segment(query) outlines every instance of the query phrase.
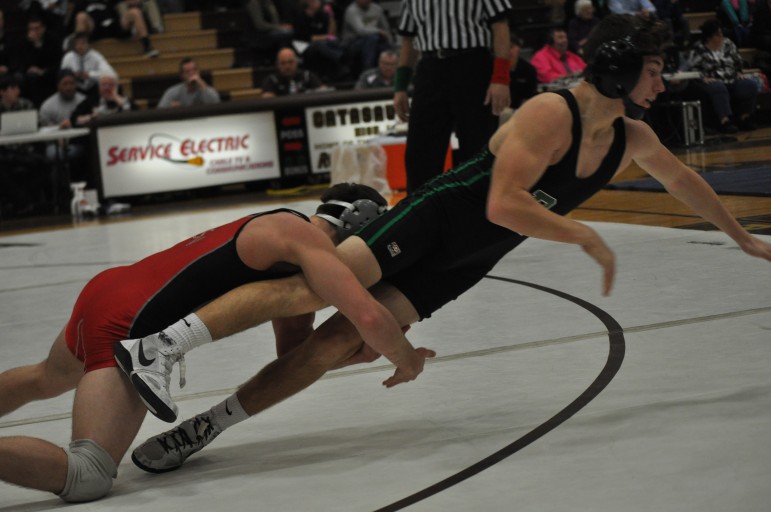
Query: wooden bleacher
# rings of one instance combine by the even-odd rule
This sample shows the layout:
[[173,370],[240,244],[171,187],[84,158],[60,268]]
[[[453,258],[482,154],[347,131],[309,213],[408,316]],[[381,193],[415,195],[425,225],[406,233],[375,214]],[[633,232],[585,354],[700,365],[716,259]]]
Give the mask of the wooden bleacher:
[[[174,32],[167,32],[156,34],[151,37],[154,47],[162,54],[173,52],[181,52],[194,50],[217,49],[217,30],[181,30]],[[142,54],[141,42],[137,40],[102,39],[94,42],[92,46],[102,54],[111,58],[132,57]]]
[[714,10],[713,11],[693,12],[688,12],[683,14],[685,19],[688,24],[689,29],[692,35],[699,34],[701,32],[700,28],[703,23],[708,20],[713,19],[717,16]]
[[244,13],[214,13],[218,16],[204,16],[199,11],[164,15],[165,32],[151,36],[152,45],[161,53],[154,59],[143,55],[141,43],[136,40],[105,39],[93,42],[93,47],[104,55],[119,75],[121,89],[141,109],[153,108],[168,87],[178,82],[179,63],[183,58],[190,57],[196,61],[205,80],[215,88],[223,98],[234,101],[258,98],[262,91],[258,86],[262,79],[271,69],[257,73],[250,67],[237,67],[236,48],[224,45],[235,40],[232,33],[243,29]]

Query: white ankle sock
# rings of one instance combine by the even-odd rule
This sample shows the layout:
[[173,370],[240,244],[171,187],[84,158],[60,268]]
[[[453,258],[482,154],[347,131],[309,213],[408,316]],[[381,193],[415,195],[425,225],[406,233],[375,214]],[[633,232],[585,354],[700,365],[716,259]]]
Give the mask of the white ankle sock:
[[235,393],[223,401],[211,408],[211,412],[217,424],[223,431],[228,428],[249,418],[249,416],[242,407]]
[[183,354],[203,344],[212,342],[212,338],[208,329],[195,313],[192,313],[162,331],[169,336],[179,344]]

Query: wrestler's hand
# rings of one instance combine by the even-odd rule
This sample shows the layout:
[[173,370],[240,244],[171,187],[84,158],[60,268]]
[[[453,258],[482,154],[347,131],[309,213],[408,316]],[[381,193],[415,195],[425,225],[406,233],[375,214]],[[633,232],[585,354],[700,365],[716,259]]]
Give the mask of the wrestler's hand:
[[[356,364],[367,363],[373,362],[382,356],[366,343],[362,343],[359,349],[356,353],[334,366],[332,369],[337,369]],[[405,333],[410,330],[411,325],[402,326],[402,332]]]
[[367,363],[373,362],[382,356],[380,354],[365,343],[362,343],[360,349],[353,355],[341,362],[335,365],[332,369],[337,369],[356,364]]
[[436,357],[436,352],[432,350],[422,347],[420,347],[414,350],[416,356],[410,365],[398,366],[394,374],[383,382],[384,387],[390,388],[402,383],[411,381],[416,379],[419,374],[424,370],[425,359]]
[[603,270],[603,295],[609,295],[613,285],[615,274],[615,256],[612,250],[609,248],[598,234],[592,230],[594,236],[590,237],[589,241],[581,244],[581,248],[601,266]]

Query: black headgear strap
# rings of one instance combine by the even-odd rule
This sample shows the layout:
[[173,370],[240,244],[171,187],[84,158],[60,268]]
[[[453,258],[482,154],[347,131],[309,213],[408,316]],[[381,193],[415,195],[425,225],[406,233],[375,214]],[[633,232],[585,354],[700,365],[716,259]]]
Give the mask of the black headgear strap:
[[344,240],[349,236],[353,234],[366,224],[387,211],[387,205],[380,205],[369,199],[358,199],[352,203],[336,200],[331,200],[319,205],[315,214],[336,226],[340,242]]

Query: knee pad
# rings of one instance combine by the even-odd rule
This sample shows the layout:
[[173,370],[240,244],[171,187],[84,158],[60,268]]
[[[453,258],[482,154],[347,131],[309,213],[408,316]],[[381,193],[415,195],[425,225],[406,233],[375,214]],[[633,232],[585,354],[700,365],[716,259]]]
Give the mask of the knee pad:
[[65,486],[59,497],[66,502],[84,502],[96,500],[106,495],[112,487],[113,480],[117,475],[117,467],[111,456],[95,442],[86,439],[72,441],[66,451],[68,458],[68,471]]

